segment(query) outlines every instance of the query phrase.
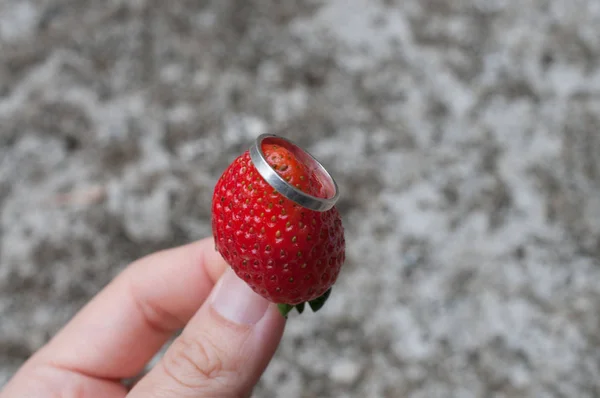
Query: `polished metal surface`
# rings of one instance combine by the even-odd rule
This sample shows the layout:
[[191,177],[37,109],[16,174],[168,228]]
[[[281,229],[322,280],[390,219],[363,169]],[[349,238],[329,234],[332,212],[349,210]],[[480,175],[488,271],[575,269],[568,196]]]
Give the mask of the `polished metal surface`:
[[[332,208],[339,198],[339,192],[337,184],[333,178],[322,165],[318,160],[292,142],[282,137],[271,134],[263,134],[257,138],[249,150],[250,156],[254,165],[263,178],[276,190],[285,197],[301,206],[311,210],[323,212]],[[277,144],[287,149],[297,156],[302,163],[309,167],[310,171],[316,173],[320,181],[330,195],[326,198],[321,198],[310,195],[298,189],[290,184],[275,171],[268,163],[262,150],[262,143]]]

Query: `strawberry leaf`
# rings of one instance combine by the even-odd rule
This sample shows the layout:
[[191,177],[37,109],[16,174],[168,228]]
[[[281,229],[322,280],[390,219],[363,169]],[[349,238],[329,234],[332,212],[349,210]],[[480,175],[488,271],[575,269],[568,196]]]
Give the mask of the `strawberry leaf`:
[[295,307],[299,314],[303,314],[301,313],[303,312],[305,307],[305,303],[303,302],[304,303],[297,304]]
[[291,310],[293,310],[294,306],[287,304],[277,304],[279,311],[283,317],[287,318],[288,315]]
[[327,300],[330,294],[332,289],[330,288],[321,296],[313,300],[309,301],[309,304],[314,313],[321,309]]

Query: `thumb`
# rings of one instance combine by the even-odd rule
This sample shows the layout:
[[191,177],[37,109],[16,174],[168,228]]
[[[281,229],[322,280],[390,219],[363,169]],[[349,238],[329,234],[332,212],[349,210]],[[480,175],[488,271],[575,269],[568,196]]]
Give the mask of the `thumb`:
[[142,379],[137,383],[128,396],[130,398],[143,397],[147,398],[194,397],[239,397],[249,396],[272,357],[282,337],[285,320],[279,313],[276,306],[252,291],[244,281],[238,278],[232,270],[228,269],[221,278],[204,304],[194,316],[182,333],[172,344],[157,365]]

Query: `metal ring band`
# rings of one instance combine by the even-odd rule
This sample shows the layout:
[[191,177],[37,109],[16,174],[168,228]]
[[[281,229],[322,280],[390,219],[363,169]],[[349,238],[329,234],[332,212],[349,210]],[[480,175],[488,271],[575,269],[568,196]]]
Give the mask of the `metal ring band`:
[[[313,156],[290,141],[281,137],[271,134],[261,134],[255,141],[249,150],[250,157],[255,167],[268,184],[285,197],[301,206],[311,210],[322,212],[326,211],[332,208],[339,198],[339,192],[337,184],[334,179],[321,164]],[[268,163],[262,150],[262,144],[266,142],[284,147],[294,154],[301,162],[309,168],[310,172],[316,173],[321,183],[324,184],[326,191],[333,194],[328,198],[321,198],[310,195],[298,189],[290,184],[275,171]]]

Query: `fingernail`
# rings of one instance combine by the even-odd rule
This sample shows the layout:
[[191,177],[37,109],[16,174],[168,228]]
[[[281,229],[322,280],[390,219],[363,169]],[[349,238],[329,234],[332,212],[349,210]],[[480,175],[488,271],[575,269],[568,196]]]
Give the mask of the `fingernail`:
[[262,319],[268,309],[269,303],[268,301],[256,293],[241,279],[236,275],[234,271],[228,268],[217,284],[211,298],[211,304],[216,311],[225,318],[235,323],[249,325],[255,324]]

